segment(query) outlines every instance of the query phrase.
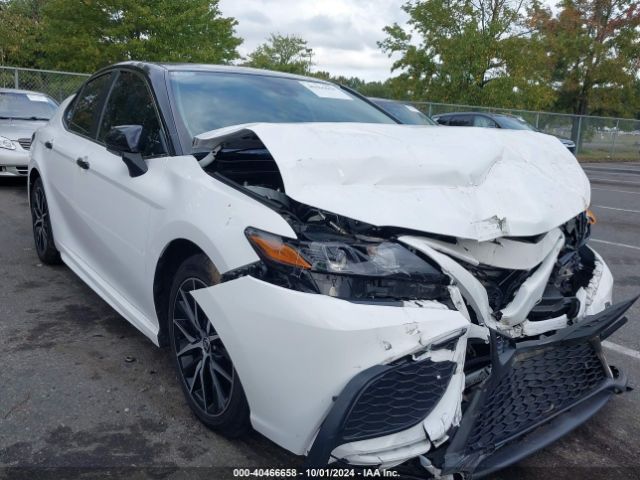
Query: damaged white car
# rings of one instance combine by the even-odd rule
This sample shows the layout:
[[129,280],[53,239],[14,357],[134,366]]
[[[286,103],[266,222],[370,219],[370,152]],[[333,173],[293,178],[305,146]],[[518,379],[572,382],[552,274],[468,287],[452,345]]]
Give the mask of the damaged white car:
[[366,99],[332,84],[314,79],[231,67],[123,63],[98,71],[35,137],[29,173],[30,200],[36,249],[43,263],[63,261],[115,309],[158,345],[169,345],[188,405],[205,424],[232,437],[251,427],[293,453],[306,456],[307,467],[340,466],[390,468],[406,463],[423,468],[425,477],[459,473],[478,477],[514,462],[552,442],[596,413],[614,393],[626,391],[626,377],[606,362],[600,342],[627,321],[624,315],[632,301],[611,306],[613,277],[603,259],[588,245],[590,184],[576,160],[554,137],[532,132],[399,125]]

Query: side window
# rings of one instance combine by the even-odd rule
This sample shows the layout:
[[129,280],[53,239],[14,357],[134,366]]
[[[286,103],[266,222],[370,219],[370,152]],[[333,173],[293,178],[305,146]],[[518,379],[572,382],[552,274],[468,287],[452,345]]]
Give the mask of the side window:
[[435,118],[436,122],[441,125],[448,125],[449,123],[449,117],[445,116],[443,116]]
[[469,115],[454,115],[456,116],[451,117],[449,125],[452,126],[471,126],[471,116]]
[[165,139],[155,106],[153,97],[144,79],[134,73],[122,71],[116,81],[106,104],[98,135],[98,141],[104,142],[105,137],[111,128],[122,125],[141,125],[143,128],[141,140],[141,152],[144,158],[163,155],[167,153]]
[[73,102],[73,107],[67,113],[66,120],[67,126],[70,130],[85,136],[93,138],[101,110],[101,106],[105,95],[112,79],[112,74],[108,73],[91,80],[86,84]]
[[481,115],[478,115],[474,116],[473,126],[476,127],[493,128],[497,128],[497,124],[491,119],[488,117]]

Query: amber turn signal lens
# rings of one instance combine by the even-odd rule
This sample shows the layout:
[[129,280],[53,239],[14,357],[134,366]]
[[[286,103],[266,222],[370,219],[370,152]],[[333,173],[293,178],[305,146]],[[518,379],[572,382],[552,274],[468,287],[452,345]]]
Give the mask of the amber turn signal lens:
[[588,220],[590,225],[594,225],[598,222],[597,221],[595,214],[589,209],[586,213],[587,217]]
[[265,238],[255,234],[248,237],[256,247],[268,258],[276,262],[305,269],[310,269],[311,265],[293,248],[279,240],[276,237],[266,238]]

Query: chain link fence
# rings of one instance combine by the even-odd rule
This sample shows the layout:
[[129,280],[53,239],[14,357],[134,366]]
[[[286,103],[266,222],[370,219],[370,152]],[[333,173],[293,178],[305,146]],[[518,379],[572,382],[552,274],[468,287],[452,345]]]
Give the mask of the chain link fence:
[[535,111],[483,107],[429,102],[412,102],[413,106],[430,116],[444,113],[477,111],[481,112],[510,114],[521,118],[541,131],[559,137],[571,139],[576,143],[577,155],[582,161],[600,161],[604,160],[627,161],[633,160],[640,161],[640,120],[610,117],[586,116]]
[[60,102],[70,95],[76,92],[89,75],[87,74],[20,68],[6,67],[0,66],[0,88],[11,88],[29,90],[45,93]]
[[[640,120],[609,117],[585,116],[534,111],[483,107],[464,105],[429,102],[411,102],[411,104],[429,116],[445,113],[475,111],[512,114],[523,119],[543,132],[560,137],[573,139],[576,144],[578,157],[584,161],[619,160],[640,160]],[[88,74],[0,66],[0,88],[17,88],[42,92],[60,101],[76,91],[87,78]]]

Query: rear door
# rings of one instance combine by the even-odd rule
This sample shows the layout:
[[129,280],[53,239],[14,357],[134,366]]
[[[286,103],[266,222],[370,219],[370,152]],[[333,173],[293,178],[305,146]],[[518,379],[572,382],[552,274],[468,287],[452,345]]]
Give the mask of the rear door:
[[63,253],[80,254],[76,232],[83,227],[78,206],[74,200],[79,168],[77,162],[86,156],[87,148],[92,145],[102,107],[112,80],[112,73],[106,73],[88,81],[67,109],[63,120],[64,128],[44,127],[43,138],[47,152],[44,158],[47,195],[52,218],[52,226],[57,245]]
[[[148,242],[148,231],[152,210],[159,207],[152,200],[161,182],[158,175],[163,165],[162,161],[148,162],[149,159],[167,156],[166,138],[151,90],[145,78],[136,72],[123,70],[118,73],[105,105],[97,130],[96,140],[86,149],[87,165],[78,176],[76,202],[81,210],[85,226],[81,240],[83,254],[99,276],[134,306],[139,307],[138,302],[148,286],[144,282],[145,253]],[[105,136],[111,128],[122,125],[139,125],[143,126],[142,153],[150,170],[142,176],[132,178],[121,157],[108,151],[104,144]]]

